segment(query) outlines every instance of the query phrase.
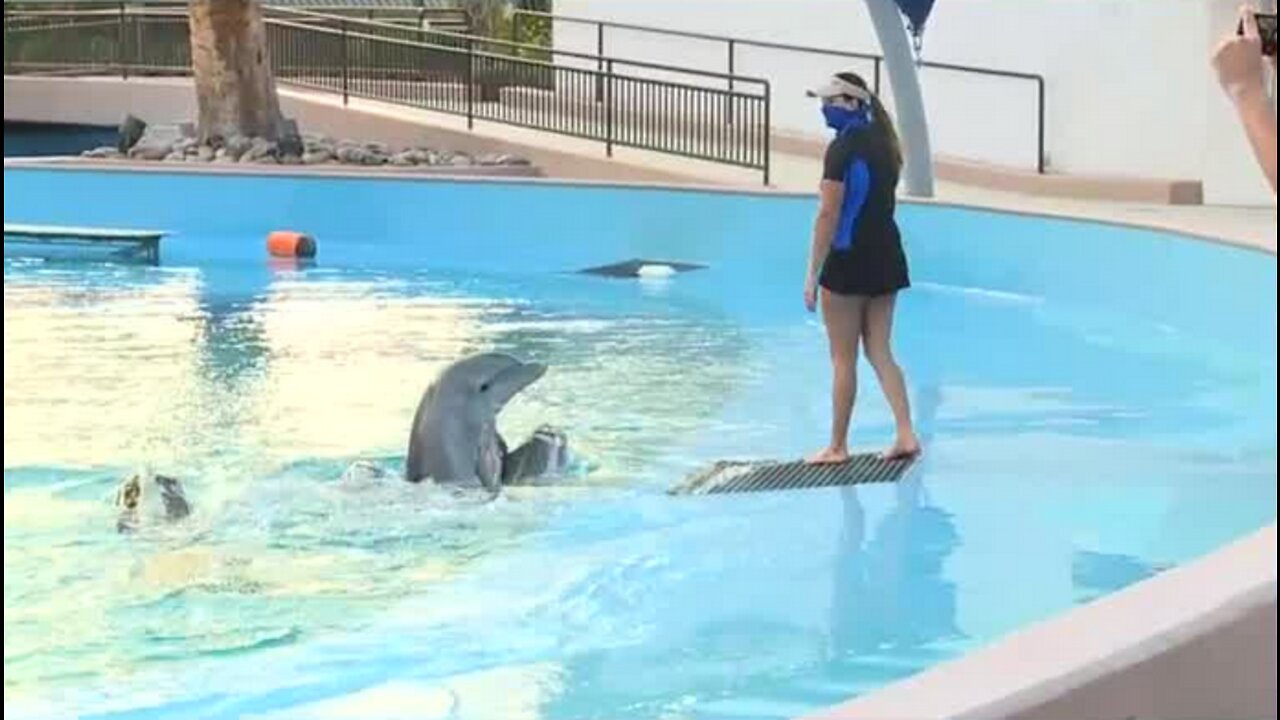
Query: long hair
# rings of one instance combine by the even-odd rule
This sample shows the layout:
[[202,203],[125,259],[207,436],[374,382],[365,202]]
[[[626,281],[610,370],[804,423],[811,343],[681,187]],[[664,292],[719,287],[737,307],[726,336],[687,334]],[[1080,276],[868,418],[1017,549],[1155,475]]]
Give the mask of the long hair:
[[868,93],[872,111],[876,125],[882,128],[899,169],[901,168],[904,162],[904,157],[901,142],[892,117],[879,97],[874,93],[863,78],[854,72],[843,72],[836,74],[839,78],[860,87]]

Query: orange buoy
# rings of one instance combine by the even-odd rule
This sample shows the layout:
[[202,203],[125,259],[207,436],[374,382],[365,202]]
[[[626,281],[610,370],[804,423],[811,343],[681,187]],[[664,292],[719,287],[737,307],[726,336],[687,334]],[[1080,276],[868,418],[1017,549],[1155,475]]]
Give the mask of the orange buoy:
[[312,258],[316,255],[317,247],[315,240],[310,236],[303,233],[291,231],[276,231],[269,234],[267,240],[267,249],[271,256],[289,258]]

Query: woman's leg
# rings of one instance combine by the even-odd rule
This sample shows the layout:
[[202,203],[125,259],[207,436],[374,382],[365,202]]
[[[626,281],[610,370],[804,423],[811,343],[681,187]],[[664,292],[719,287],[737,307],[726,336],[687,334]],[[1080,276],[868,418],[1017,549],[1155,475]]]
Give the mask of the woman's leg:
[[866,315],[863,325],[863,341],[868,360],[875,371],[880,384],[895,417],[896,437],[894,445],[882,455],[887,459],[898,459],[915,455],[920,452],[920,445],[915,433],[903,374],[894,357],[891,347],[893,318],[896,304],[896,293],[868,299],[866,306]]
[[866,297],[844,296],[832,293],[824,289],[821,300],[823,316],[829,340],[833,372],[833,415],[831,439],[828,448],[808,459],[813,463],[842,463],[849,458],[847,438],[857,391],[857,365]]

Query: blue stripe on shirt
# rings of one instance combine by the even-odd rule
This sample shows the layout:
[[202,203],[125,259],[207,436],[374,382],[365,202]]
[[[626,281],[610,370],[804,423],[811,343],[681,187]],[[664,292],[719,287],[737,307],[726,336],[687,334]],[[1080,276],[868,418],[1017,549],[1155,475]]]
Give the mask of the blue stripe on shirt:
[[858,157],[851,165],[846,173],[844,202],[840,223],[833,246],[836,250],[848,250],[853,244],[857,221],[867,201],[871,184],[870,170],[865,161]]

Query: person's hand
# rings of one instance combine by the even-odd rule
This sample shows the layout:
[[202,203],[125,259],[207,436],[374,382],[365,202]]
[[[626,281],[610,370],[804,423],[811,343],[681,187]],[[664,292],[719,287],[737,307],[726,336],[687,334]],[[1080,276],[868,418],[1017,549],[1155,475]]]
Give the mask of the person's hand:
[[1265,77],[1262,44],[1254,8],[1245,6],[1240,9],[1244,30],[1243,37],[1234,33],[1220,45],[1214,55],[1213,62],[1224,90],[1237,102],[1253,93],[1265,93]]
[[804,301],[806,309],[811,313],[816,311],[817,303],[818,286],[816,278],[810,277],[806,279],[804,294]]

